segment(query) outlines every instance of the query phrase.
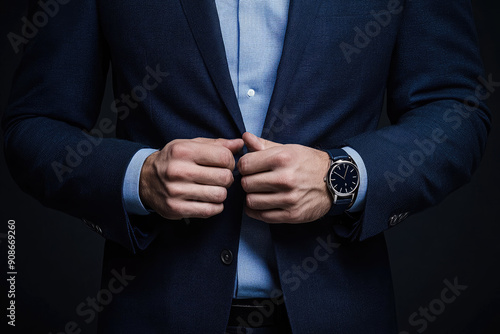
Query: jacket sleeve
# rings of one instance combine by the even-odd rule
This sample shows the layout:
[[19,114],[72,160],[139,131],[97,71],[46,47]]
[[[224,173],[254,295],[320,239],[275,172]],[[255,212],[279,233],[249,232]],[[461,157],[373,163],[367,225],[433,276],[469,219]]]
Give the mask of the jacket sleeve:
[[436,204],[453,191],[470,180],[472,174],[479,164],[490,127],[490,115],[485,102],[494,89],[491,76],[484,76],[478,48],[470,1],[466,0],[416,0],[404,2],[403,15],[392,57],[387,86],[388,102],[388,114],[392,125],[370,133],[366,133],[349,139],[344,143],[357,151],[363,159],[368,173],[368,184],[365,209],[360,221],[354,225],[358,232],[339,227],[339,233],[352,239],[364,240],[377,234],[398,223],[409,215]]
[[[123,206],[122,189],[126,168],[131,158],[143,145],[123,140],[90,135],[88,131],[93,128],[98,119],[109,61],[105,41],[99,27],[98,14],[95,1],[72,1],[61,5],[55,15],[48,17],[46,24],[29,33],[34,36],[26,46],[13,83],[10,99],[2,121],[5,139],[5,155],[12,176],[22,189],[36,198],[44,205],[86,220],[103,236],[133,251],[146,247],[139,239],[144,236],[136,237]],[[99,126],[108,130],[112,127],[111,120],[103,120]],[[40,9],[36,1],[30,1],[31,17],[35,11]]]

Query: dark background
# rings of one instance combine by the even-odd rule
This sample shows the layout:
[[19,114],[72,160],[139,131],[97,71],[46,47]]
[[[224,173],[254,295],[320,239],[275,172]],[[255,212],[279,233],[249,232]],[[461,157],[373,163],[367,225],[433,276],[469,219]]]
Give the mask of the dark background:
[[[412,326],[408,320],[410,315],[440,296],[446,279],[452,283],[456,277],[458,284],[468,286],[453,303],[447,305],[443,312],[427,325],[423,333],[479,333],[500,333],[500,220],[497,211],[499,207],[500,165],[500,124],[496,115],[500,105],[500,87],[487,101],[494,115],[493,126],[484,158],[471,183],[458,190],[438,206],[412,217],[386,233],[391,258],[400,330],[415,334],[421,326]],[[0,292],[2,329],[6,324],[6,273],[7,245],[5,237],[8,220],[16,220],[16,267],[18,273],[16,284],[16,327],[13,333],[60,333],[69,321],[75,321],[85,333],[95,333],[96,321],[86,324],[76,312],[76,306],[90,297],[95,297],[99,287],[103,246],[103,239],[85,226],[81,221],[59,212],[45,208],[35,200],[20,191],[9,175],[2,152],[0,154],[0,237],[1,279]],[[474,0],[473,4],[482,55],[487,75],[491,73],[494,81],[500,82],[500,5],[497,0]],[[6,105],[13,73],[20,58],[13,50],[6,36],[9,31],[20,32],[26,1],[5,1],[0,4],[0,109],[2,113]],[[111,112],[103,107],[103,113],[109,116]]]

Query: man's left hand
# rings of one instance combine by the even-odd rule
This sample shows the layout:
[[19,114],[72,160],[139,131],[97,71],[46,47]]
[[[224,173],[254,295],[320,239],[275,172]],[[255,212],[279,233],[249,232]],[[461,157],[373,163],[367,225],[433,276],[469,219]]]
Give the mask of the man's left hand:
[[301,145],[292,144],[284,145],[260,138],[247,132],[243,134],[243,139],[250,152],[241,157],[237,166],[239,171],[243,176],[241,182],[243,189],[247,192],[245,213],[250,217],[270,223],[304,223],[314,221],[325,215],[329,210],[332,204],[332,200],[323,177],[327,174],[330,163],[329,155],[325,152]]

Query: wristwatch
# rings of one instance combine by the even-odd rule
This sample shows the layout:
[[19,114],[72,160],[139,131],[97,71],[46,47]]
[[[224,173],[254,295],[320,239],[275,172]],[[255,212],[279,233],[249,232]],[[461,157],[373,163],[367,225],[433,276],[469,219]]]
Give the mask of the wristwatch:
[[355,202],[358,191],[360,181],[359,170],[353,159],[343,149],[334,149],[332,150],[325,150],[330,156],[331,165],[324,179],[333,198],[333,203],[332,207],[328,213],[328,215],[338,215],[343,213],[351,207]]

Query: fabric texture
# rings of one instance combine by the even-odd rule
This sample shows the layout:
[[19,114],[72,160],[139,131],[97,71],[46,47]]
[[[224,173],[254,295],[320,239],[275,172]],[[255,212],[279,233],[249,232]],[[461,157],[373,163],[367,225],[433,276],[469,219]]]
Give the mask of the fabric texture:
[[[50,207],[95,223],[106,239],[102,283],[104,288],[117,270],[135,278],[99,314],[100,333],[224,333],[234,292],[244,194],[237,175],[221,214],[211,218],[169,222],[154,214],[142,216],[125,213],[122,195],[123,181],[130,159],[142,148],[159,148],[175,138],[211,137],[239,138],[246,129],[231,78],[214,0],[184,0],[140,3],[128,0],[85,1],[69,1],[25,48],[2,124],[5,135],[5,155],[12,175],[21,188]],[[475,95],[482,69],[469,0],[385,1],[292,0],[276,81],[263,126],[262,137],[275,141],[328,149],[350,146],[363,158],[368,175],[365,209],[354,222],[343,216],[326,218],[307,224],[270,226],[281,286],[293,333],[396,333],[395,308],[388,255],[383,232],[408,215],[435,204],[471,178],[483,152],[490,124],[490,114],[482,100],[471,106],[463,102]],[[93,137],[87,133],[97,122],[109,60],[113,63],[114,105],[118,118],[116,139]],[[386,90],[391,126],[377,130]],[[231,261],[221,261],[221,254],[232,254]],[[97,124],[98,129],[108,129],[110,124]],[[406,172],[397,171],[405,160]],[[32,13],[38,6],[32,1]]]

